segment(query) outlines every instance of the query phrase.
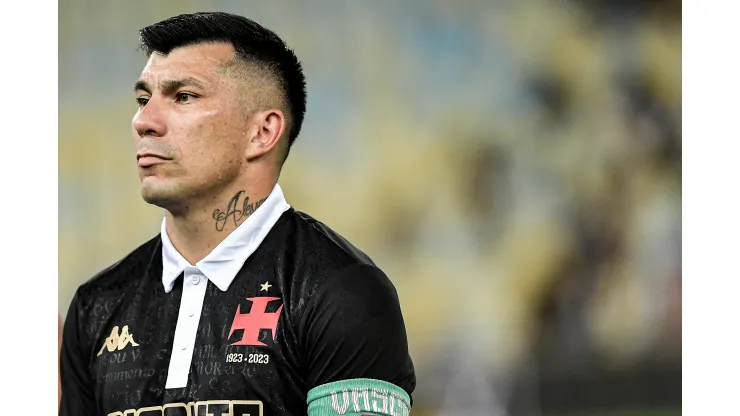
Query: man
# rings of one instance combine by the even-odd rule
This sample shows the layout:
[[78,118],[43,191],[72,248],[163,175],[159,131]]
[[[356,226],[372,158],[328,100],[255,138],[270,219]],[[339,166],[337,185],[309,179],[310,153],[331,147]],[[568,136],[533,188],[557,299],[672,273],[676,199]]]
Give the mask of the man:
[[82,285],[76,292],[65,323],[61,360],[62,399],[60,415],[202,415],[409,415],[415,377],[396,291],[387,277],[360,251],[320,222],[288,205],[276,180],[300,129],[305,110],[305,81],[299,61],[276,34],[245,18],[225,13],[197,13],[170,18],[140,30],[141,44],[149,59],[135,87],[138,110],[132,121],[143,200],[165,209],[160,234]]

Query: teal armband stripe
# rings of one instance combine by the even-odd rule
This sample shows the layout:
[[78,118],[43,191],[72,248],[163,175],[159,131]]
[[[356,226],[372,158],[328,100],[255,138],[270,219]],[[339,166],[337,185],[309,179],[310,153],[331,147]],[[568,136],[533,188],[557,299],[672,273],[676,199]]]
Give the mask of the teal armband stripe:
[[349,379],[320,385],[310,390],[307,397],[308,409],[308,416],[334,416],[338,415],[357,416],[365,415],[378,416],[408,416],[410,412],[410,397],[403,389],[391,383],[373,379]]

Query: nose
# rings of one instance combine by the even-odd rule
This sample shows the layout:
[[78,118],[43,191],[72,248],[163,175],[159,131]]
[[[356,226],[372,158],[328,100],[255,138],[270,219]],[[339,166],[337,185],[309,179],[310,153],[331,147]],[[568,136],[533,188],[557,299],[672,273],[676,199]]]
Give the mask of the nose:
[[132,121],[132,126],[137,135],[141,138],[148,136],[159,137],[163,136],[166,132],[166,124],[161,109],[160,109],[157,101],[152,97],[136,114]]

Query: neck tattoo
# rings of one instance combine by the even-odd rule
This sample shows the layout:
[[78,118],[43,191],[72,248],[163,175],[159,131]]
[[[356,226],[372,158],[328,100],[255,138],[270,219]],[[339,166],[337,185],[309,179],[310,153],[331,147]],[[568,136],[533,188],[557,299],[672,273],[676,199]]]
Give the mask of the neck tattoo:
[[235,227],[239,226],[238,222],[255,212],[264,202],[267,199],[265,198],[256,202],[251,202],[249,197],[244,198],[241,205],[241,209],[238,209],[239,200],[246,191],[242,190],[235,194],[231,199],[228,204],[226,211],[222,211],[218,208],[213,211],[213,218],[215,221],[215,227],[217,231],[223,231],[230,216],[233,219]]

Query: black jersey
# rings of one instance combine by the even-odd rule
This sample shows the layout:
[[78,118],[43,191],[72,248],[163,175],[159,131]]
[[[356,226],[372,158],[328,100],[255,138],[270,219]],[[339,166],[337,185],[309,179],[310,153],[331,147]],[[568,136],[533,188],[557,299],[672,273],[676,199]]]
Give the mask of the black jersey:
[[235,415],[409,415],[415,376],[396,290],[384,273],[364,254],[332,230],[307,215],[290,208],[284,211],[253,253],[246,260],[225,292],[207,280],[186,382],[175,388],[166,388],[171,357],[178,347],[174,342],[183,293],[183,273],[168,293],[162,282],[162,236],[157,236],[79,287],[70,306],[64,327],[60,368],[63,392],[60,414],[66,416]]

